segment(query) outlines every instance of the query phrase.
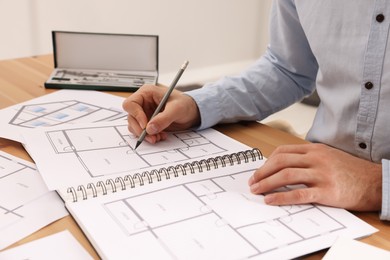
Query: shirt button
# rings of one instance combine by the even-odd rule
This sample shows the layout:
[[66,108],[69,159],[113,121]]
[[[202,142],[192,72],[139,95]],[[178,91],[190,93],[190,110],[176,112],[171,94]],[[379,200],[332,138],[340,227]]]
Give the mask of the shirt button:
[[378,14],[376,17],[376,21],[380,23],[382,23],[384,21],[385,17],[383,14]]
[[364,143],[359,143],[359,147],[362,149],[366,149],[367,147],[368,146]]
[[374,85],[372,84],[374,83],[367,81],[369,82],[366,82],[364,86],[365,86],[365,88],[369,90],[370,89],[372,89]]

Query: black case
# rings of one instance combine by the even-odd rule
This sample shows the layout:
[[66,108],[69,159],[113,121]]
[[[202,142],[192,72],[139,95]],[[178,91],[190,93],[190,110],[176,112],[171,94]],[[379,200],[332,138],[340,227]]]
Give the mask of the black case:
[[98,33],[72,32],[65,31],[53,31],[52,36],[55,68],[48,80],[44,84],[46,88],[63,89],[61,88],[74,89],[102,90],[117,91],[135,91],[144,84],[157,84],[158,74],[158,35],[152,35],[120,34]]

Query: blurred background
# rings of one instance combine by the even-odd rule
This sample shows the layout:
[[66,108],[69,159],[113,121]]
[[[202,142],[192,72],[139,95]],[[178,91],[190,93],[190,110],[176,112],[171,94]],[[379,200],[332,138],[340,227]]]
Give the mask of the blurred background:
[[267,45],[268,31],[268,13],[271,4],[271,0],[248,0],[244,1],[228,0],[183,0],[114,0],[110,1],[104,0],[0,0],[0,26],[1,36],[0,59],[5,59],[52,53],[51,30],[136,34],[148,34],[159,35],[159,67],[162,83],[171,81],[170,74],[174,75],[184,60],[190,60],[190,65],[181,82],[205,81],[212,80],[228,73],[234,73],[244,68],[263,53]]

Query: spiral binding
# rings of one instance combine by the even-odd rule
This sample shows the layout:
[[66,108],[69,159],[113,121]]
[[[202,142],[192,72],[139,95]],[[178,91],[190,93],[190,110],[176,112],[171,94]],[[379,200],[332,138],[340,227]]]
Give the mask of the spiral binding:
[[250,161],[262,160],[263,156],[260,150],[256,148],[252,149],[210,158],[197,161],[188,162],[164,168],[150,170],[139,173],[125,175],[124,177],[116,177],[115,179],[109,178],[105,182],[99,181],[95,183],[89,183],[86,185],[80,185],[76,187],[68,187],[67,192],[71,197],[73,202],[77,202],[79,199],[86,200],[90,197],[96,197],[102,195],[106,195],[110,193],[114,193],[136,187],[137,185],[142,186],[146,183],[152,184],[154,180],[161,181],[164,179],[168,180],[174,177],[179,177],[180,175],[184,175],[205,172],[222,167],[232,166],[236,164],[246,163]]

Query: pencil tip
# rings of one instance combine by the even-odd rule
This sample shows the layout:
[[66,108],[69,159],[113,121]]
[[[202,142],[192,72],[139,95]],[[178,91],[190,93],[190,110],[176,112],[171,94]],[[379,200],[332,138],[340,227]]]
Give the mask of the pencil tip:
[[136,148],[142,143],[139,141],[138,140],[134,149],[134,150],[138,149]]

